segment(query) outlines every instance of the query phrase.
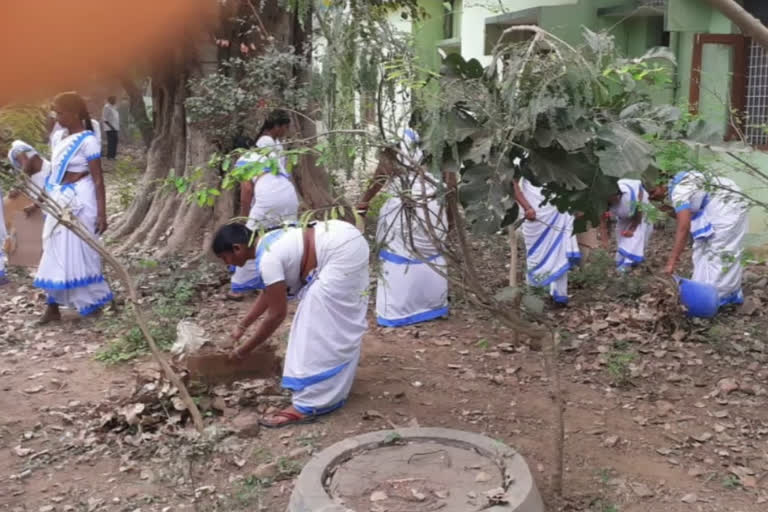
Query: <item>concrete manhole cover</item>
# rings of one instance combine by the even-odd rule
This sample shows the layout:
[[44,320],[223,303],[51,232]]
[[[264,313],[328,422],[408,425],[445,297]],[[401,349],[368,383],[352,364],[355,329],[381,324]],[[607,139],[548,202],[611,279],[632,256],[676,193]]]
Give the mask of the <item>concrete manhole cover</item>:
[[543,512],[543,505],[527,465],[521,456],[507,446],[477,434],[438,428],[407,428],[394,431],[373,432],[345,440],[322,451],[307,464],[296,482],[289,506],[289,512],[466,512],[476,511],[505,512]]

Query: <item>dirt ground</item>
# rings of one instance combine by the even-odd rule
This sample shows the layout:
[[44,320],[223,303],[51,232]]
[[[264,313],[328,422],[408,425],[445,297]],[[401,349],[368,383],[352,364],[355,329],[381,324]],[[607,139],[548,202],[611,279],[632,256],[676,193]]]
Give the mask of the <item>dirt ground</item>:
[[[43,305],[28,276],[15,272],[13,284],[0,290],[0,511],[178,511],[285,510],[295,476],[312,452],[350,436],[368,431],[418,425],[448,427],[481,433],[514,447],[526,457],[545,500],[551,504],[554,426],[552,405],[541,354],[520,343],[488,313],[468,307],[454,291],[450,319],[397,330],[377,328],[372,314],[358,374],[347,406],[313,424],[275,431],[253,428],[258,415],[288,402],[273,380],[192,390],[209,426],[207,440],[196,435],[175,395],[148,357],[110,366],[93,358],[113,334],[114,315],[40,329],[29,327]],[[566,403],[566,437],[565,510],[604,512],[768,511],[768,398],[766,358],[765,267],[753,265],[746,274],[748,304],[710,321],[688,321],[669,299],[671,295],[642,268],[629,278],[618,279],[609,265],[598,262],[571,276],[572,300],[568,309],[547,309],[547,322],[562,331],[560,370]],[[195,302],[194,317],[216,336],[222,336],[248,305],[224,301],[226,274],[219,269]],[[489,245],[477,245],[488,287],[504,286],[505,241],[501,238]],[[287,342],[287,322],[274,338],[279,345]],[[660,269],[663,255],[653,255],[649,268]]]

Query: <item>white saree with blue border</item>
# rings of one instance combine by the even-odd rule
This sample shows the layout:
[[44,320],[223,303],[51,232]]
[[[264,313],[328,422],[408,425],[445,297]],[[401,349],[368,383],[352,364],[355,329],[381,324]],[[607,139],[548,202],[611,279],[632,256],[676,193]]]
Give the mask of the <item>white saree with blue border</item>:
[[622,234],[631,226],[634,216],[641,204],[649,204],[648,194],[640,180],[626,179],[620,179],[617,184],[621,193],[618,204],[611,208],[611,212],[616,219],[616,230],[617,250],[615,258],[619,271],[626,271],[644,262],[645,258],[645,251],[653,231],[653,225],[647,221],[646,215],[642,214],[642,219],[634,231],[633,236],[627,237]]
[[743,304],[742,280],[743,268],[742,262],[744,239],[748,226],[748,207],[739,194],[741,189],[730,179],[719,177],[707,177],[697,171],[684,171],[677,174],[669,184],[668,193],[676,212],[690,210],[692,214],[690,231],[693,239],[693,271],[692,280],[717,286],[721,306],[729,304]]
[[525,221],[520,228],[524,238],[526,249],[526,262],[527,266],[526,281],[532,287],[547,287],[554,301],[563,304],[568,303],[568,272],[581,258],[578,242],[573,232],[574,219],[572,215],[559,212],[556,207],[547,202],[541,188],[522,178],[520,184],[523,194],[536,213],[536,219],[532,221]]
[[328,413],[342,406],[348,397],[360,358],[362,337],[367,328],[369,272],[369,245],[354,225],[342,221],[332,220],[315,224],[314,230],[317,267],[302,286],[299,277],[303,246],[295,242],[303,237],[301,228],[293,227],[270,231],[259,240],[254,261],[257,275],[254,286],[260,290],[276,281],[268,274],[268,269],[280,268],[290,294],[295,294],[299,301],[291,326],[283,373],[282,386],[292,391],[292,404],[300,412],[308,416]]
[[[297,221],[299,202],[295,187],[290,175],[285,167],[285,158],[282,154],[282,145],[269,136],[261,136],[257,142],[257,148],[264,149],[274,148],[269,157],[277,164],[278,168],[274,170],[270,167],[264,167],[259,174],[252,179],[254,186],[253,198],[250,206],[249,215],[246,225],[250,229],[268,229],[292,222]],[[257,290],[253,284],[256,277],[254,264],[252,260],[244,266],[235,268],[231,280],[231,291],[237,293],[243,293]],[[259,152],[251,152],[243,155],[235,162],[235,168],[242,167],[257,163],[266,163],[269,159]]]
[[435,189],[414,175],[398,178],[406,183],[400,185],[405,189],[409,188],[414,203],[406,207],[402,198],[397,195],[388,199],[381,208],[377,226],[377,244],[380,248],[378,255],[380,264],[377,284],[376,303],[377,323],[382,327],[402,327],[445,317],[449,315],[447,279],[437,270],[447,271],[445,259],[439,252],[429,233],[443,239],[447,233],[447,218],[438,200],[433,198]]
[[[51,216],[46,216],[43,232],[43,254],[33,283],[47,293],[49,303],[74,309],[84,316],[94,312],[113,300],[113,295],[103,275],[101,257],[85,242]],[[72,212],[87,229],[95,236],[98,214],[95,185],[90,174],[73,183],[62,184],[66,172],[88,173],[88,162],[100,158],[100,146],[93,133],[88,130],[68,136],[63,135],[55,139],[50,173],[45,188],[51,199]]]

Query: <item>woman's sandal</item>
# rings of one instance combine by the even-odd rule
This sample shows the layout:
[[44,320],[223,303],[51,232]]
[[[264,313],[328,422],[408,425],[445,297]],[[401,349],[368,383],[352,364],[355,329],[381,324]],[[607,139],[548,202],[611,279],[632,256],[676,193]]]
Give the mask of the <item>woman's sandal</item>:
[[276,418],[282,418],[287,421],[268,421],[264,419],[259,420],[259,424],[264,427],[274,429],[281,428],[292,425],[310,424],[317,420],[317,416],[311,415],[306,416],[287,410],[283,410],[276,413],[271,417]]

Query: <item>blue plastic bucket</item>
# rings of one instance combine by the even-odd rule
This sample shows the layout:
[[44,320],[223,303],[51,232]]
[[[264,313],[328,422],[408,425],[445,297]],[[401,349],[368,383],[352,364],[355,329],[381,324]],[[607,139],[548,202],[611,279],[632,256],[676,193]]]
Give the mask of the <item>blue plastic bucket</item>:
[[710,284],[690,280],[678,277],[676,277],[679,288],[680,299],[683,305],[687,308],[687,312],[689,316],[705,318],[711,318],[715,316],[719,309],[719,295],[716,287]]

